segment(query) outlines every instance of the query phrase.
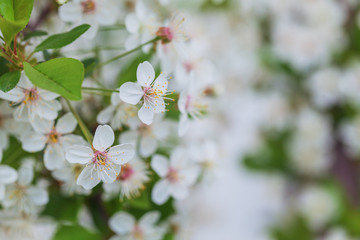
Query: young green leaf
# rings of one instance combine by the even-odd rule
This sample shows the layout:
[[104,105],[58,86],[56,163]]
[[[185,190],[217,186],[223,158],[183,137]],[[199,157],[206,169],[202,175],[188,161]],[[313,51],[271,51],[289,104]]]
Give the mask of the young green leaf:
[[94,233],[90,232],[86,229],[78,225],[72,225],[68,226],[63,226],[59,227],[54,237],[53,236],[53,240],[59,240],[78,239],[97,240],[102,238],[100,237],[98,233]]
[[0,30],[1,30],[5,40],[8,44],[12,41],[15,35],[23,29],[25,28],[29,21],[31,13],[33,6],[34,0],[1,0],[0,7]]
[[46,39],[40,44],[35,48],[35,52],[37,52],[49,49],[57,49],[65,46],[73,42],[90,28],[90,25],[86,24],[84,24],[74,28],[68,32],[59,34],[56,34],[51,36]]
[[15,87],[19,81],[20,77],[20,71],[16,71],[12,72],[8,72],[4,74],[0,77],[0,90],[4,92],[8,92],[9,91]]
[[25,35],[24,40],[25,41],[31,38],[36,37],[43,36],[47,35],[47,32],[39,30],[35,30],[35,31],[30,32]]
[[44,89],[57,93],[66,98],[70,100],[81,100],[81,87],[84,77],[84,68],[83,64],[79,61],[75,59],[69,58],[56,58],[40,64],[34,67],[33,67],[28,63],[24,61],[24,69],[26,74],[32,83],[37,86]]

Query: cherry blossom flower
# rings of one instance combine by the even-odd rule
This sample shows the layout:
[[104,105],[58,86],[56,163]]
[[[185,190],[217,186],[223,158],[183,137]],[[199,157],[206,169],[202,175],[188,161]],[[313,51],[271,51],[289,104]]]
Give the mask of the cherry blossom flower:
[[82,171],[77,179],[77,183],[87,189],[91,189],[102,181],[105,183],[111,183],[115,181],[120,172],[122,165],[130,161],[134,155],[134,147],[130,144],[122,144],[111,147],[114,141],[114,133],[112,129],[109,125],[99,125],[96,130],[93,142],[92,147],[79,145],[76,145],[66,148],[66,159],[71,163],[76,163],[85,165],[85,167]]
[[138,118],[136,116],[137,108],[134,106],[128,104],[120,100],[118,93],[113,93],[111,96],[111,105],[110,105],[100,112],[97,117],[97,122],[100,124],[105,124],[110,123],[110,126],[114,129],[121,129],[123,125],[128,126],[131,128],[135,127],[134,123],[139,121],[134,120]]
[[144,123],[148,125],[152,123],[155,113],[161,113],[165,112],[165,106],[166,104],[164,100],[173,100],[165,96],[174,92],[167,90],[168,82],[167,78],[163,72],[155,79],[155,70],[149,62],[145,61],[146,62],[140,63],[137,69],[137,83],[130,82],[124,83],[120,88],[120,99],[127,103],[135,105],[143,98],[143,105],[139,111],[138,114],[139,119]]
[[2,200],[4,199],[5,191],[5,185],[8,184],[15,182],[17,179],[18,175],[15,169],[6,165],[0,165],[0,200]]
[[164,156],[160,155],[154,155],[151,161],[151,167],[161,178],[155,185],[152,191],[152,199],[156,204],[160,205],[165,203],[169,198],[171,196],[178,200],[183,199],[187,197],[189,193],[189,189],[195,182],[199,174],[199,168],[191,162],[186,154],[185,149],[177,148],[171,154],[169,162]]
[[124,195],[128,198],[135,197],[139,195],[141,189],[144,189],[144,183],[149,180],[148,174],[146,166],[144,162],[138,159],[135,159],[130,162],[132,163],[128,163],[122,167],[120,173],[117,177],[115,182],[103,185],[105,192],[105,199],[109,199],[120,195],[120,199],[123,199]]
[[23,72],[19,81],[16,87],[7,93],[0,91],[0,98],[9,101],[13,102],[13,105],[17,107],[14,112],[14,119],[18,121],[31,121],[36,116],[49,120],[54,120],[57,116],[57,112],[61,109],[61,105],[59,101],[55,100],[59,95],[58,94],[41,89],[33,85],[29,80]]
[[92,26],[84,35],[88,38],[94,38],[97,32],[100,25],[110,25],[115,24],[117,17],[117,7],[114,7],[115,2],[111,0],[73,0],[59,7],[59,16],[63,21],[77,24],[81,24],[86,23]]
[[159,227],[155,225],[158,221],[160,217],[160,213],[156,211],[152,211],[147,213],[141,217],[137,222],[133,216],[125,212],[119,212],[112,216],[109,221],[109,227],[118,235],[112,237],[111,240],[118,240],[122,239],[133,240],[161,240],[165,232],[163,227]]
[[44,157],[44,162],[45,166],[48,170],[52,170],[60,168],[64,166],[65,162],[65,148],[74,144],[86,144],[82,137],[75,135],[70,133],[74,131],[76,127],[77,123],[75,118],[71,113],[67,113],[59,119],[55,126],[54,121],[51,121],[37,118],[36,117],[32,123],[32,125],[35,131],[30,131],[26,133],[21,136],[21,140],[23,149],[30,152],[34,152],[43,150],[45,146]]

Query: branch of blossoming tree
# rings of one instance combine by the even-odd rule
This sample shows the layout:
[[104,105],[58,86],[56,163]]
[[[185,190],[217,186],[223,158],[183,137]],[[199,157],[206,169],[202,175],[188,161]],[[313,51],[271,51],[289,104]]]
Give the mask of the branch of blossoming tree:
[[155,38],[149,41],[142,44],[137,47],[119,55],[104,62],[99,64],[94,68],[100,68],[110,63],[115,61],[132,53],[136,51],[141,49],[142,47],[151,43],[153,43],[161,39],[159,38],[161,37],[155,37]]
[[80,117],[73,107],[68,99],[64,98],[70,110],[74,116],[77,121],[82,132],[86,139],[89,143],[91,146],[92,144],[93,136]]
[[119,92],[119,90],[113,89],[100,88],[86,87],[82,87],[83,90],[91,91],[95,91],[108,92]]

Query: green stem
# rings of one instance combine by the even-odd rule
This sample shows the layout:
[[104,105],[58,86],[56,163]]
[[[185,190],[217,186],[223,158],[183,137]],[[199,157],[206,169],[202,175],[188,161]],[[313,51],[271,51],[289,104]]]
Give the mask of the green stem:
[[92,147],[92,141],[93,137],[89,130],[84,123],[78,114],[73,107],[68,99],[64,98],[70,110],[76,119],[82,132],[86,139]]
[[159,37],[155,37],[155,38],[149,41],[142,44],[137,47],[126,52],[119,55],[104,62],[99,64],[96,68],[100,68],[103,67],[103,66],[115,61],[136,51],[141,49],[142,47],[151,43],[153,43],[159,40],[160,39]]
[[107,31],[118,30],[125,29],[125,24],[117,24],[119,25],[107,26],[100,27],[99,31]]
[[86,87],[82,87],[83,90],[94,91],[110,92],[119,92],[119,90],[113,89],[100,88]]

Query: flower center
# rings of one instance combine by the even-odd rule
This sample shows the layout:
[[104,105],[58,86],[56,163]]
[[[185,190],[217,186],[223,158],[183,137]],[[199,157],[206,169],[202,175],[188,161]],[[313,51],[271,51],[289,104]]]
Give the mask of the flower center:
[[192,71],[194,67],[192,63],[190,62],[185,62],[184,65],[184,67],[187,72],[188,73]]
[[160,37],[163,44],[165,44],[171,42],[174,38],[174,36],[170,28],[168,27],[160,27],[156,33],[156,35]]
[[120,173],[117,178],[117,179],[121,181],[125,181],[129,179],[134,173],[134,171],[131,165],[129,164],[125,164],[127,165],[122,166]]
[[139,226],[136,224],[133,231],[133,235],[134,239],[138,240],[142,240],[143,238],[143,233]]
[[47,142],[50,143],[57,143],[59,140],[60,134],[56,132],[57,131],[53,128],[49,134],[48,135]]
[[81,5],[83,9],[83,13],[90,13],[95,11],[96,5],[94,1],[92,0],[84,0],[86,1],[82,1],[81,4]]
[[166,177],[169,181],[173,183],[178,181],[179,179],[179,175],[177,170],[170,168],[168,172]]
[[25,100],[22,102],[25,104],[27,104],[28,101],[32,102],[36,101],[39,97],[39,95],[36,87],[34,87],[29,90],[25,90]]
[[100,165],[104,165],[102,166],[106,165],[107,161],[107,156],[106,152],[103,152],[97,151],[94,153],[94,157],[93,162]]

